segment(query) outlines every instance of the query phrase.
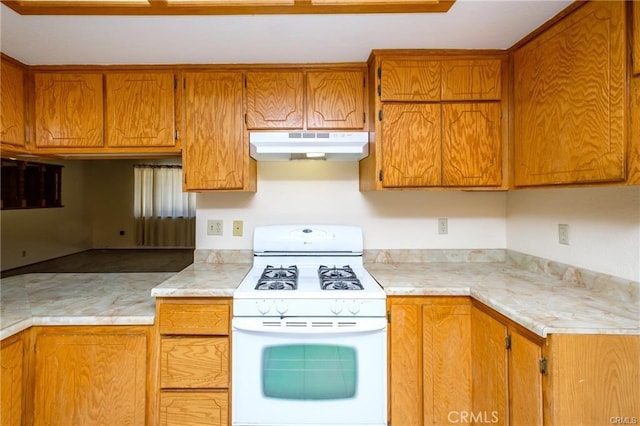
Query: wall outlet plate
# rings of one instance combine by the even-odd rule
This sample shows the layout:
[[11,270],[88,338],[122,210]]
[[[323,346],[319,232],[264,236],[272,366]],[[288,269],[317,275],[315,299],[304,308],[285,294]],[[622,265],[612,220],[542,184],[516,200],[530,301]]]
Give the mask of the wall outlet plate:
[[438,234],[445,235],[443,234],[448,234],[448,218],[438,218]]
[[233,236],[239,237],[243,236],[243,221],[239,220],[234,220],[233,223]]
[[559,244],[568,245],[569,245],[569,225],[567,224],[559,224],[558,227],[558,238]]
[[221,220],[208,220],[207,223],[207,235],[220,236],[224,235],[223,234],[223,221]]

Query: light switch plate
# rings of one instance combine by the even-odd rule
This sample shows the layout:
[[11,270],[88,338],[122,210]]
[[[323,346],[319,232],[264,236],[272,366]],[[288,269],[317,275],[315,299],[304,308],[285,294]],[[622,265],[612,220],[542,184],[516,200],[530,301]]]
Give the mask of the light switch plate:
[[559,224],[558,227],[558,237],[559,243],[565,245],[569,245],[569,225],[567,224]]

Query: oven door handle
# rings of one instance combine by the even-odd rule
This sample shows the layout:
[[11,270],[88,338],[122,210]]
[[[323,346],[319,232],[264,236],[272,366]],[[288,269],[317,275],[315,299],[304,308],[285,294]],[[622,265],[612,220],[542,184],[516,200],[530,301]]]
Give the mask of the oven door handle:
[[281,318],[241,318],[235,317],[232,321],[232,326],[233,330],[253,332],[287,334],[338,334],[370,332],[382,331],[386,330],[387,324],[386,318],[313,318],[304,318],[294,317],[279,319]]

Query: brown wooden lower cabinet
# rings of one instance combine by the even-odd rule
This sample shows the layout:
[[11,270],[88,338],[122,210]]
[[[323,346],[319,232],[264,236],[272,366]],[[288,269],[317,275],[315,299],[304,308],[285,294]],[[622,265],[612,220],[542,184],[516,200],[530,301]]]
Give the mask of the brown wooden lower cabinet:
[[160,426],[202,426],[206,425],[225,426],[230,425],[230,401],[229,397],[230,377],[230,299],[220,298],[159,298],[157,302],[157,311],[159,338],[159,413],[158,418]]
[[0,364],[1,368],[0,373],[1,384],[0,391],[0,423],[4,426],[17,426],[21,425],[24,409],[24,403],[23,399],[25,394],[24,389],[24,351],[25,345],[23,339],[23,333],[20,333],[3,340],[0,349]]

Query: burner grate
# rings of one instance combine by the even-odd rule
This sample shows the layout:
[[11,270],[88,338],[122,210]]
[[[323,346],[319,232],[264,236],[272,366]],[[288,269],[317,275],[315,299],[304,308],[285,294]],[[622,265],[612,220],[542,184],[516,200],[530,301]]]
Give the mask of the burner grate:
[[267,265],[262,274],[255,287],[256,290],[293,290],[297,289],[298,269],[296,265],[285,267],[282,266],[278,267]]
[[362,284],[351,267],[347,265],[339,268],[337,267],[329,267],[322,265],[318,268],[318,274],[320,281],[321,290],[363,290],[364,288]]

